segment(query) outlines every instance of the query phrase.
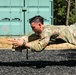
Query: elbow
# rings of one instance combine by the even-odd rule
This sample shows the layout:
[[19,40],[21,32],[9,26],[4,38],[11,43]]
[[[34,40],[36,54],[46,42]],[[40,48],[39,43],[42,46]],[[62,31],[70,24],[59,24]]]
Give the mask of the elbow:
[[40,47],[36,47],[38,48],[29,48],[33,51],[39,52],[44,50],[44,48]]
[[38,47],[38,49],[34,49],[34,51],[39,52],[43,51],[45,49],[43,48],[39,49]]
[[46,46],[44,46],[39,43],[40,44],[32,44],[30,45],[30,49],[33,51],[39,52],[44,50]]

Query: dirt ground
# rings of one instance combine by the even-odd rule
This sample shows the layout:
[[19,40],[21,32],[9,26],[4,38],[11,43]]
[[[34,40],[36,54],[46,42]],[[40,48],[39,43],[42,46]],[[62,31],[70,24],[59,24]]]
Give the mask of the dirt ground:
[[[70,49],[76,49],[76,46],[72,45],[68,43],[62,43],[60,44],[51,44],[45,48],[47,49],[45,50],[57,50]],[[12,46],[11,42],[8,42],[8,39],[11,37],[1,37],[0,40],[0,48],[3,49],[11,49],[12,47]]]

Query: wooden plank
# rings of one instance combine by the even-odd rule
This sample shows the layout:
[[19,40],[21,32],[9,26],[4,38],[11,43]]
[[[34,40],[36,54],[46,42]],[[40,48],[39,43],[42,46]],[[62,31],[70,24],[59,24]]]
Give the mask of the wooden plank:
[[[51,44],[46,47],[45,50],[65,50],[72,49],[76,49],[76,46],[68,43],[61,43],[59,44]],[[3,49],[12,49],[12,43],[7,40],[11,37],[3,37],[1,38],[0,39],[0,48]]]
[[62,43],[60,44],[52,44],[46,47],[46,50],[67,50],[72,49],[76,49],[76,46],[68,43]]
[[12,43],[7,40],[11,37],[1,37],[0,40],[0,48],[10,48],[11,50],[12,46]]

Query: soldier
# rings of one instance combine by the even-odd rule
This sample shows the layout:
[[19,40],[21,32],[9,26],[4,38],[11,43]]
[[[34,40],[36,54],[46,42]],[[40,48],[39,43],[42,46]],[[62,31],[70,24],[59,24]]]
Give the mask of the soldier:
[[32,50],[39,51],[43,50],[48,44],[50,40],[52,42],[58,39],[61,39],[68,43],[70,43],[74,45],[76,45],[75,38],[76,40],[76,25],[66,26],[63,25],[59,26],[50,25],[46,25],[42,24],[44,23],[44,21],[43,17],[39,16],[35,16],[29,20],[30,25],[32,29],[35,33],[29,36],[24,36],[20,38],[19,38],[16,40],[12,39],[8,40],[12,42],[12,44],[16,47],[14,48],[21,46],[25,46],[26,48],[30,48]]

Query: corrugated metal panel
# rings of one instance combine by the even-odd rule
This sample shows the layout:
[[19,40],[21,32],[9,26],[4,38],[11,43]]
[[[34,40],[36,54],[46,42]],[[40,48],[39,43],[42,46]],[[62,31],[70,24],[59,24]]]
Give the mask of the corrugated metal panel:
[[23,0],[0,0],[0,35],[20,35],[24,34],[23,20],[22,5],[23,7]]
[[0,35],[22,35],[27,34],[32,32],[30,31],[32,31],[28,21],[30,20],[28,19],[36,15],[40,15],[44,17],[45,19],[45,24],[52,24],[53,22],[53,0],[0,0]]

